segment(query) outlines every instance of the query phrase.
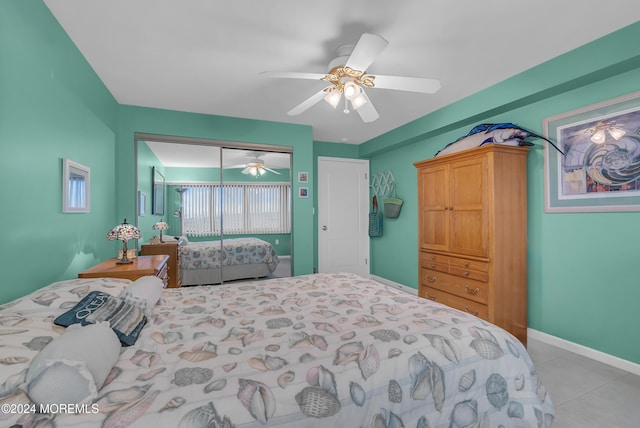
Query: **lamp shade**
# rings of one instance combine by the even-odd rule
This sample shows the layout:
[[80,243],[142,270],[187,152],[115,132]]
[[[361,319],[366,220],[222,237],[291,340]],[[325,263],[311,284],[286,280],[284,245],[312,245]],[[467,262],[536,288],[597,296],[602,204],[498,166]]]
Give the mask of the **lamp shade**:
[[107,240],[119,240],[123,241],[122,259],[117,261],[116,264],[128,264],[133,262],[128,259],[127,252],[127,241],[133,239],[141,239],[141,233],[139,229],[133,225],[127,223],[126,219],[124,219],[123,223],[116,226],[107,234]]
[[159,230],[160,232],[160,242],[163,242],[162,233],[163,230],[168,230],[169,228],[168,224],[161,219],[160,221],[155,223],[152,228],[154,229],[152,230]]
[[127,241],[133,239],[137,239],[141,238],[141,233],[139,229],[133,225],[127,223],[126,219],[124,219],[124,222],[114,227],[107,235],[108,240],[118,240]]
[[155,223],[152,228],[154,229],[152,230],[167,230],[169,229],[169,225],[165,222],[161,220],[161,221]]

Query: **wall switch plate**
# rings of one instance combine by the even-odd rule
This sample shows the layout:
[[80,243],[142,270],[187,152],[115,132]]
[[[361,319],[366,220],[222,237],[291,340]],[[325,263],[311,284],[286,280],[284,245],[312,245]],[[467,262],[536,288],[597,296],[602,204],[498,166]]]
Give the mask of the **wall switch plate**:
[[276,245],[279,245],[279,239],[276,239],[275,242]]

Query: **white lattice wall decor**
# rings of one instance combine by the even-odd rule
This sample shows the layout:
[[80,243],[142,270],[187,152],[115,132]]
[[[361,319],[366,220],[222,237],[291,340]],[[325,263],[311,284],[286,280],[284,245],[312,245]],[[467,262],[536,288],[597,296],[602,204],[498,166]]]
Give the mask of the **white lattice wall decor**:
[[390,194],[392,190],[392,186],[395,181],[393,175],[391,171],[384,171],[386,172],[377,173],[372,176],[370,186],[373,190],[374,194],[379,197],[386,196]]

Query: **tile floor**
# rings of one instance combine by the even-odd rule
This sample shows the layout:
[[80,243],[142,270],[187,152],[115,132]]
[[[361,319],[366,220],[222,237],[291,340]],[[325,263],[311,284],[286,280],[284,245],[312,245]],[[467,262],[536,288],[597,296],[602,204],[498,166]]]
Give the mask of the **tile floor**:
[[556,417],[552,428],[640,428],[640,376],[627,372],[582,356],[536,340],[528,339],[528,349],[541,379],[554,404]]

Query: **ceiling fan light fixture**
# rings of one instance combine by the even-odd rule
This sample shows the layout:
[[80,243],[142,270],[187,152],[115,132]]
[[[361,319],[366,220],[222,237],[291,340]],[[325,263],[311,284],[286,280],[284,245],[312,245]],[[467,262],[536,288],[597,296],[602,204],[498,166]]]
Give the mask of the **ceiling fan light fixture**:
[[336,90],[332,90],[325,96],[324,100],[335,109],[339,103],[342,95],[340,91]]
[[360,95],[361,93],[360,87],[355,83],[353,81],[349,81],[344,84],[344,88],[343,91],[346,99],[350,100],[351,101],[356,97]]
[[364,97],[362,93],[360,93],[360,94],[352,99],[351,102],[354,110],[356,110],[362,106],[363,105],[367,103],[367,101],[365,97]]
[[608,128],[608,130],[609,134],[616,140],[620,140],[626,133],[627,132],[622,129],[617,127],[612,127]]
[[606,138],[606,137],[605,133],[603,129],[598,129],[591,137],[591,141],[596,144],[601,144],[605,142]]

